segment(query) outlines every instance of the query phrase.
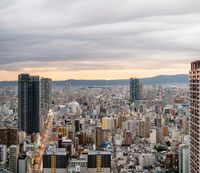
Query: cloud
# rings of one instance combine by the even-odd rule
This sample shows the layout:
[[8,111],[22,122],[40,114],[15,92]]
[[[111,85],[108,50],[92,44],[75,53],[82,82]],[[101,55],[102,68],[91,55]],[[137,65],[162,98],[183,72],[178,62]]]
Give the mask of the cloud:
[[22,0],[0,0],[0,70],[20,72],[28,68],[50,68],[60,70],[76,71],[89,70],[112,70],[131,69],[156,70],[182,68],[184,72],[189,69],[185,69],[191,60],[198,58],[200,51],[199,45],[200,43],[200,2],[193,0],[170,0],[166,1],[154,0],[142,0],[138,1],[134,0],[99,0],[95,1],[91,0],[36,0],[32,1]]

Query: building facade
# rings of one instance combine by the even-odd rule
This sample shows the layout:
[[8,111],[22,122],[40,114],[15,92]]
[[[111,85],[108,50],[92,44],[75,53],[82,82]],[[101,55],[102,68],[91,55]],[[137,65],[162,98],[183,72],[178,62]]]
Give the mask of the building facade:
[[18,121],[19,129],[24,131],[29,134],[40,132],[41,129],[40,128],[41,119],[40,112],[40,83],[39,76],[31,76],[28,74],[20,74],[18,77]]
[[136,101],[136,100],[140,100],[140,80],[136,78],[131,78],[130,81],[130,102],[132,103]]
[[10,172],[14,173],[18,173],[18,160],[19,150],[19,146],[17,145],[11,145],[9,149],[10,150],[9,159],[9,168]]
[[189,171],[189,146],[186,144],[181,144],[179,147],[179,173],[188,173]]
[[191,69],[189,73],[190,87],[190,124],[189,128],[190,134],[190,158],[189,162],[190,168],[189,172],[192,173],[199,173],[200,171],[200,166],[199,162],[200,158],[200,149],[199,151],[200,145],[200,61],[195,61],[191,63]]
[[65,149],[66,148],[58,148],[54,150],[49,150],[45,151],[45,153],[43,155],[43,173],[67,173],[68,159],[68,155]]
[[40,83],[40,91],[41,95],[40,93],[41,109],[41,114],[44,118],[45,119],[46,119],[49,109],[50,109],[52,100],[51,97],[52,84],[52,80],[48,78],[41,78]]
[[0,128],[0,144],[8,145],[6,146],[9,147],[12,145],[18,145],[19,143],[19,133],[17,128]]
[[6,164],[7,158],[7,146],[5,145],[0,144],[0,165],[2,165]]
[[99,172],[110,173],[111,171],[111,153],[109,152],[92,151],[88,153],[88,173],[95,173]]

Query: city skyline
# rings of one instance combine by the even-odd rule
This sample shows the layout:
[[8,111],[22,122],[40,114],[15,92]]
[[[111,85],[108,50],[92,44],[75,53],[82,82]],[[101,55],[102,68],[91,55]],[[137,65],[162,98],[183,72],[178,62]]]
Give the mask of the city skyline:
[[188,70],[190,66],[190,62],[196,60],[199,54],[198,41],[197,37],[200,33],[200,27],[199,8],[200,2],[184,0],[162,2],[157,0],[143,0],[139,2],[131,1],[123,1],[105,0],[97,2],[87,0],[79,1],[55,1],[37,0],[33,2],[23,0],[13,1],[0,1],[0,15],[3,16],[0,20],[0,52],[0,71],[1,75],[0,80],[17,80],[18,73],[29,73],[46,77],[51,76],[53,80],[78,79],[120,79],[134,77],[145,77],[154,76],[162,74],[188,74]]

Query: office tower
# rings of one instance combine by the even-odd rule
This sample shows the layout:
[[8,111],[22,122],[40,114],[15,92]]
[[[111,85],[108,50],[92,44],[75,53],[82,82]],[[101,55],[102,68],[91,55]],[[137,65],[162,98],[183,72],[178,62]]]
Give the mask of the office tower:
[[18,161],[17,163],[18,159],[19,151],[19,146],[17,145],[11,145],[9,149],[10,150],[9,157],[9,168],[10,172],[15,173],[19,172],[18,171]]
[[31,76],[28,74],[22,74],[18,76],[18,119],[19,129],[24,131],[29,134],[40,132],[40,125],[41,121],[40,112],[40,91],[39,93],[40,87],[39,76]]
[[181,144],[179,147],[179,173],[188,173],[189,171],[189,145],[185,144]]
[[97,147],[101,147],[103,143],[103,132],[102,128],[98,126],[98,127],[95,128],[95,144]]
[[140,80],[136,78],[131,78],[130,81],[130,102],[132,103],[136,101],[136,100],[140,100]]
[[88,152],[88,173],[95,173],[99,172],[110,173],[111,171],[111,154],[110,152],[96,151],[92,151]]
[[74,121],[75,127],[75,132],[81,131],[80,130],[80,120],[79,119],[75,119]]
[[200,127],[199,129],[200,114],[199,110],[200,106],[200,98],[199,96],[200,92],[199,87],[200,89],[200,61],[195,61],[191,63],[191,68],[189,76],[190,76],[190,128],[189,126],[190,130],[190,158],[189,162],[190,166],[189,167],[190,171],[188,172],[193,173],[199,173],[200,171],[200,166],[199,162],[200,158],[200,154],[199,150],[200,146]]
[[19,144],[19,136],[18,129],[16,128],[0,128],[0,144],[8,145],[6,146],[9,147],[12,145],[16,145]]
[[59,148],[55,149],[55,148],[53,149],[49,149],[44,152],[43,157],[43,173],[67,173],[68,157],[68,155],[65,148]]
[[7,158],[7,146],[5,145],[0,144],[0,165],[2,165],[6,164]]
[[52,80],[48,78],[41,78],[40,85],[40,91],[41,95],[40,93],[41,109],[41,115],[43,116],[44,120],[48,117],[47,116],[49,110],[51,106],[51,95],[52,85],[51,87]]

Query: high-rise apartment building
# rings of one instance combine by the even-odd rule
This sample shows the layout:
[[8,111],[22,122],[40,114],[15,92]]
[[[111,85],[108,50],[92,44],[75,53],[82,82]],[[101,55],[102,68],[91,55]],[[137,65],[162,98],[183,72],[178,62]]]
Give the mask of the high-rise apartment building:
[[9,149],[10,150],[9,157],[9,168],[10,172],[15,173],[19,172],[18,171],[18,160],[19,150],[19,146],[17,145],[11,145]]
[[188,173],[189,171],[189,145],[185,144],[181,144],[179,147],[179,173]]
[[191,63],[191,69],[189,73],[190,77],[190,121],[190,125],[189,129],[190,133],[190,158],[189,162],[190,168],[189,172],[192,173],[199,173],[200,171],[200,163],[199,165],[200,157],[200,149],[199,151],[200,145],[200,61],[195,61]]
[[40,85],[39,76],[31,76],[28,74],[20,74],[18,77],[18,122],[19,128],[29,134],[40,132],[40,125],[41,121],[40,112]]
[[131,78],[130,81],[130,101],[131,103],[137,101],[135,100],[140,100],[140,80],[136,78]]

